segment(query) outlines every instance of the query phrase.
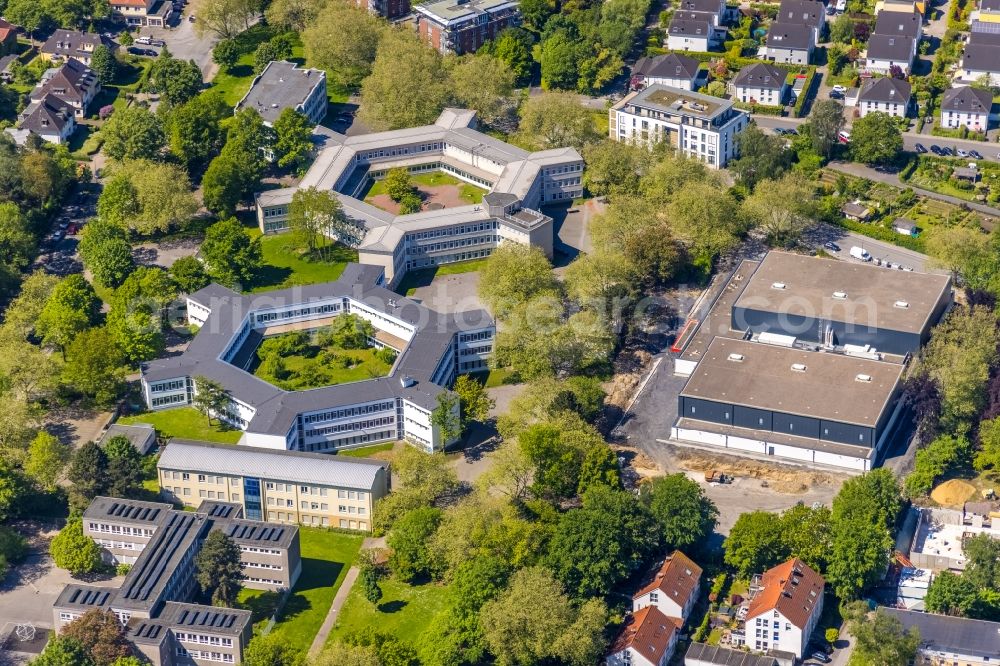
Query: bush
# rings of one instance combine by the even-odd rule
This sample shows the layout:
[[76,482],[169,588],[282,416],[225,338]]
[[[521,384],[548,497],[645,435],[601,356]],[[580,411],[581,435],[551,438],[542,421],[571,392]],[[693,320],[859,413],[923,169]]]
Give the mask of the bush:
[[702,621],[692,636],[692,640],[695,642],[704,642],[710,633],[710,628],[711,612],[706,612]]
[[793,115],[796,117],[803,117],[805,106],[811,94],[815,78],[816,69],[811,66],[806,74],[804,85],[797,99],[793,108]]
[[395,360],[397,355],[395,351],[388,347],[383,347],[375,352],[376,358],[389,365],[391,365]]
[[105,105],[100,108],[98,114],[100,120],[106,120],[114,111],[114,105]]
[[119,563],[115,568],[115,572],[116,576],[124,576],[128,574],[132,568],[132,564],[123,563]]

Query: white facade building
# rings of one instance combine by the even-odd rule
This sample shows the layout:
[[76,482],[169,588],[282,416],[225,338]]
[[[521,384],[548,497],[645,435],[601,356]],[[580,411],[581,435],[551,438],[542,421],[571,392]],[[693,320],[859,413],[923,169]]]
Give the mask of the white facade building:
[[655,572],[649,581],[633,595],[632,610],[634,612],[648,606],[654,606],[669,618],[675,619],[680,627],[687,620],[699,594],[702,569],[682,552],[678,550],[671,554]]
[[734,79],[732,84],[736,100],[748,104],[755,103],[770,106],[780,106],[784,104],[790,88],[786,82],[787,76],[786,72],[772,65],[764,63],[758,63],[742,68]]
[[759,583],[751,585],[749,606],[745,622],[745,640],[748,647],[759,652],[774,650],[791,653],[801,659],[805,653],[808,643],[822,613],[825,582],[823,578],[799,559],[794,558],[765,572],[760,578]]
[[985,132],[989,126],[989,119],[992,102],[992,95],[991,91],[969,86],[963,86],[949,89],[944,92],[940,114],[940,123],[943,128],[955,129],[964,126],[972,131]]
[[647,606],[635,612],[627,619],[624,627],[609,651],[605,659],[605,666],[665,666],[670,661],[676,646],[679,632],[675,623],[654,606]]
[[652,57],[643,57],[638,59],[632,69],[632,86],[637,89],[651,85],[658,84],[690,91],[695,90],[700,71],[700,64],[698,60],[674,53]]
[[749,124],[749,114],[733,107],[732,101],[661,85],[652,85],[639,92],[630,94],[613,106],[609,112],[609,133],[612,140],[650,144],[665,142],[681,154],[701,160],[713,168],[721,168],[736,156],[736,135]]
[[860,118],[864,117],[870,113],[881,112],[900,118],[906,117],[910,109],[911,99],[911,87],[909,83],[903,80],[886,77],[867,80],[859,90],[856,104]]
[[707,52],[716,42],[714,26],[708,20],[673,19],[668,27],[666,46],[670,51],[681,51]]

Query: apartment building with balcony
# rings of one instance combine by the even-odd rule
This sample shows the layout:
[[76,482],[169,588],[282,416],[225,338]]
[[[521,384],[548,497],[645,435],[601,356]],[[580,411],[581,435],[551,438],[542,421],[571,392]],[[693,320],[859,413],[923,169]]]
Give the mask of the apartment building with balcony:
[[488,41],[495,38],[505,29],[521,25],[521,16],[517,0],[437,0],[413,6],[418,34],[434,48],[443,54],[451,53],[459,55],[475,52]]

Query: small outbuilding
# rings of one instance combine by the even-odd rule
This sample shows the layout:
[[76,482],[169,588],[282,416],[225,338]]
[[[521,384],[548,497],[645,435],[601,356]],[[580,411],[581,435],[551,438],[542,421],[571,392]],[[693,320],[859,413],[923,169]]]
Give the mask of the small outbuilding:
[[101,438],[99,443],[102,448],[114,437],[126,437],[140,454],[146,455],[154,449],[156,444],[156,432],[152,425],[146,424],[141,424],[125,425],[116,423],[110,426]]
[[914,221],[904,218],[897,218],[893,223],[893,229],[896,233],[907,236],[915,237],[917,234],[917,226]]
[[867,222],[871,215],[871,210],[858,202],[848,202],[842,206],[841,211],[845,218],[851,220],[856,221]]

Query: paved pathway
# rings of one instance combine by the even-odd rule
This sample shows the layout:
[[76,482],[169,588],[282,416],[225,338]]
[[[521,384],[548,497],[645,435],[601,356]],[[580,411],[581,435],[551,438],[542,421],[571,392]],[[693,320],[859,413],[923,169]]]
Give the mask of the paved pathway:
[[322,650],[336,621],[337,615],[345,602],[359,574],[359,569],[353,565],[348,571],[343,582],[336,595],[329,611],[311,646],[308,654],[311,659],[317,657]]

